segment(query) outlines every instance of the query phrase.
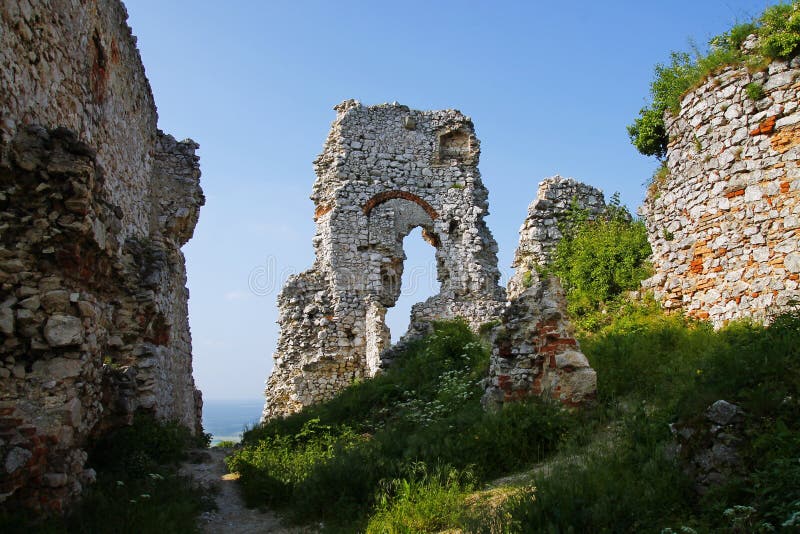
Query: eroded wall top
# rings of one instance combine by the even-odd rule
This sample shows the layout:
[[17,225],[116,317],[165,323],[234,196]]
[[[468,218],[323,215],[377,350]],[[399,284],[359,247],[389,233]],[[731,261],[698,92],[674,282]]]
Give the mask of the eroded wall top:
[[105,185],[111,201],[123,211],[123,238],[130,233],[148,233],[149,217],[149,177],[156,134],[157,113],[151,91],[136,45],[136,40],[127,24],[127,12],[122,2],[110,0],[79,2],[71,0],[14,0],[0,4],[0,18],[3,30],[0,34],[0,124],[0,148],[6,148],[15,131],[29,124],[64,127],[74,132],[96,151],[96,158],[105,173],[116,178]]

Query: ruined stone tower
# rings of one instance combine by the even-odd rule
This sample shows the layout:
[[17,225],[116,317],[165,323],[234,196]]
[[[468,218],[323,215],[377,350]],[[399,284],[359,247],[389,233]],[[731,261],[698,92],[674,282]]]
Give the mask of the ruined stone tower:
[[[751,72],[745,67],[729,67],[708,78],[703,84],[684,95],[679,113],[665,118],[670,142],[665,171],[653,181],[642,209],[653,254],[654,276],[646,282],[666,309],[679,309],[691,317],[710,321],[718,328],[737,318],[751,318],[764,322],[800,298],[800,96],[800,56],[788,61],[773,61],[765,71]],[[749,86],[759,86],[763,93],[757,101],[747,95]]]
[[537,271],[549,262],[562,235],[559,230],[559,222],[564,220],[572,206],[585,210],[591,219],[599,215],[606,209],[603,193],[598,189],[570,178],[555,176],[543,180],[539,185],[537,196],[529,206],[527,216],[520,229],[520,238],[514,261],[515,272],[508,284],[507,293],[510,302],[499,318],[499,324],[491,332],[492,351],[486,389],[482,402],[487,409],[495,409],[506,403],[533,397],[551,398],[569,406],[576,406],[593,399],[596,393],[596,375],[580,348],[567,315],[565,295],[557,276],[541,277]]
[[202,401],[192,378],[191,338],[188,323],[186,273],[181,246],[191,238],[204,198],[198,182],[200,173],[193,140],[180,142],[158,130],[156,108],[124,7],[118,0],[77,2],[27,1],[0,2],[0,509],[24,506],[47,512],[60,512],[95,475],[85,467],[89,438],[130,420],[134,412],[146,411],[161,419],[177,421],[199,432]]
[[483,219],[488,212],[487,193],[478,172],[479,146],[471,120],[455,110],[422,112],[397,104],[366,107],[351,99],[336,106],[337,116],[321,154],[314,164],[317,177],[311,197],[315,205],[316,234],[313,240],[316,256],[314,267],[290,279],[278,297],[280,332],[274,368],[266,390],[265,419],[295,412],[304,406],[329,398],[358,378],[373,376],[385,363],[381,358],[391,339],[383,317],[398,299],[404,258],[402,240],[413,228],[422,227],[424,237],[435,249],[440,293],[413,307],[409,334],[422,333],[431,320],[464,317],[474,328],[498,315],[505,302],[504,290],[498,285],[497,246]]

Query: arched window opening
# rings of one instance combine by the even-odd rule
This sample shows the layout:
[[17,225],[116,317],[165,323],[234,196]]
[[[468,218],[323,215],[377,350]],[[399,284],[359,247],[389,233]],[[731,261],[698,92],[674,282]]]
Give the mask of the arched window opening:
[[407,331],[409,326],[411,309],[413,305],[439,293],[440,289],[440,284],[437,278],[437,265],[435,255],[436,249],[424,239],[421,227],[416,227],[403,239],[403,248],[406,258],[403,263],[400,295],[394,306],[387,310],[385,321],[390,330],[392,343],[397,342]]

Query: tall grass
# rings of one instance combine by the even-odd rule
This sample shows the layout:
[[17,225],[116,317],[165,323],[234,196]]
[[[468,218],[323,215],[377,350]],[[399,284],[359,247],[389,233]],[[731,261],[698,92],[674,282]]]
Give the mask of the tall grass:
[[[431,337],[412,346],[395,368],[379,378],[356,385],[329,402],[251,430],[244,438],[245,447],[230,459],[230,465],[241,472],[243,485],[252,505],[275,503],[297,522],[323,521],[329,531],[422,532],[457,529],[467,532],[656,532],[669,527],[693,528],[699,532],[734,532],[738,524],[779,526],[800,514],[800,491],[796,482],[800,471],[800,314],[782,314],[768,328],[742,321],[716,332],[707,324],[664,313],[648,301],[617,306],[605,326],[581,333],[582,347],[598,374],[598,405],[573,414],[545,402],[511,404],[495,415],[482,412],[478,377],[486,371],[487,347],[462,323],[439,323]],[[700,499],[674,454],[670,423],[696,418],[718,398],[739,404],[747,414],[742,452],[745,474]],[[492,479],[523,470],[531,470],[525,482],[536,487],[485,489]],[[496,492],[513,498],[501,499],[491,508],[481,508],[482,496]]]
[[[612,447],[587,450],[571,465],[562,466],[557,473],[536,476],[537,499],[517,504],[509,512],[519,523],[519,532],[657,532],[672,525],[694,528],[699,532],[736,532],[730,518],[736,505],[748,508],[748,524],[757,525],[767,522],[778,528],[800,509],[800,488],[797,484],[800,469],[800,412],[797,401],[800,388],[800,314],[789,313],[780,316],[767,328],[740,321],[716,333],[707,325],[679,318],[643,311],[619,317],[614,323],[582,343],[598,376],[599,397],[607,409],[603,417],[616,426],[617,443]],[[670,451],[673,446],[669,423],[695,418],[718,398],[741,405],[747,415],[741,451],[744,459],[744,474],[712,492],[700,499]]]

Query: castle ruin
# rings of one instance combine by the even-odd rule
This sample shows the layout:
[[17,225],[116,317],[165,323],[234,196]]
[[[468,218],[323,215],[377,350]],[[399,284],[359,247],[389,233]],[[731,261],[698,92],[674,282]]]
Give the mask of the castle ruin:
[[158,130],[156,109],[124,7],[118,0],[67,3],[44,0],[4,2],[0,8],[0,173],[0,507],[22,506],[41,512],[61,512],[95,476],[85,465],[90,438],[131,420],[134,411],[147,411],[164,420],[175,420],[199,433],[202,400],[192,378],[191,340],[188,323],[186,274],[181,247],[191,238],[204,197],[200,189],[197,144],[190,140],[180,142]]
[[264,418],[281,416],[326,399],[358,379],[374,376],[387,362],[390,334],[383,318],[399,297],[404,256],[402,242],[412,229],[422,227],[423,236],[435,249],[440,293],[413,307],[408,336],[424,333],[431,320],[464,317],[474,328],[498,316],[505,304],[505,291],[498,285],[497,245],[483,219],[488,212],[487,193],[478,170],[480,146],[470,119],[457,111],[416,111],[395,103],[368,107],[350,99],[336,106],[337,116],[321,154],[314,163],[317,176],[311,197],[315,205],[316,234],[313,240],[316,258],[313,268],[289,280],[278,298],[280,331],[274,370],[267,383]]
[[[800,57],[787,61],[773,61],[765,71],[751,72],[745,67],[729,67],[684,96],[679,114],[665,117],[670,140],[664,173],[655,177],[642,209],[653,251],[654,276],[646,282],[667,309],[681,310],[691,317],[712,322],[717,328],[734,319],[747,317],[765,321],[800,297]],[[748,96],[747,87],[753,84],[764,92],[757,101]]]

